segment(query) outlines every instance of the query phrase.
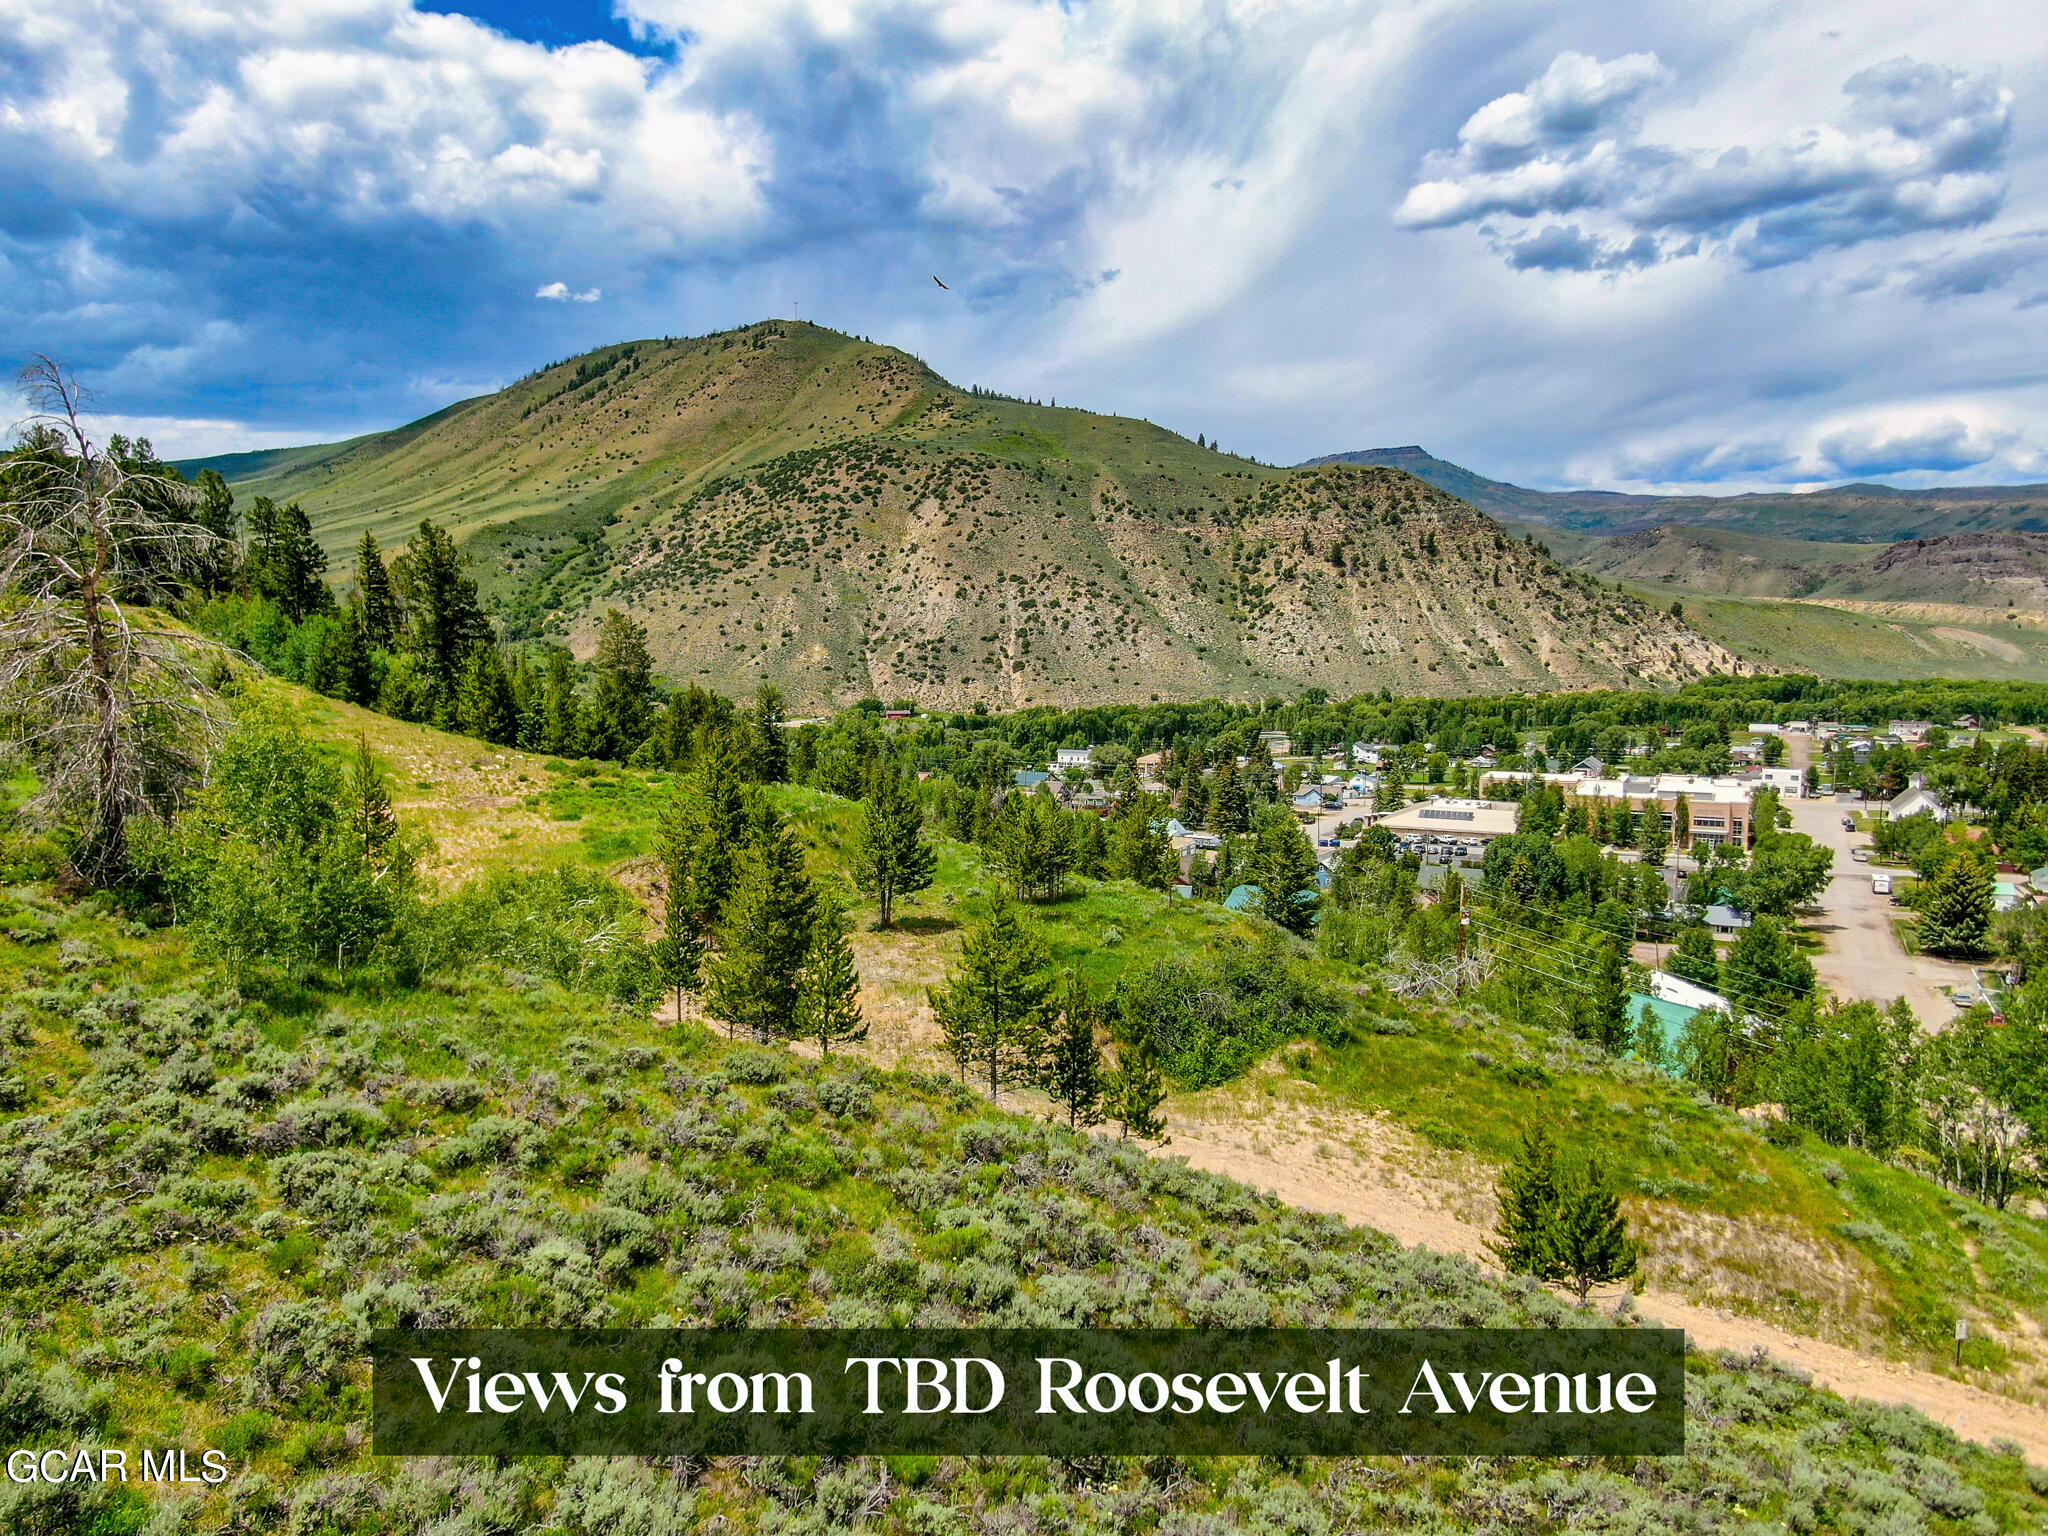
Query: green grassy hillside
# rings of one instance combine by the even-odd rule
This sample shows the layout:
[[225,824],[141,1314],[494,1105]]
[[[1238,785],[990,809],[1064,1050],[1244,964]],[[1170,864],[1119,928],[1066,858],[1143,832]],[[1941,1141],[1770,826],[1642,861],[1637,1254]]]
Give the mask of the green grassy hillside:
[[[1378,971],[1333,962],[1306,944],[1286,943],[1301,973],[1357,1001],[1351,1038],[1294,1055],[1288,1076],[1306,1109],[1317,1105],[1387,1116],[1448,1156],[1488,1169],[1506,1160],[1527,1125],[1596,1127],[1637,1222],[1671,1237],[1648,1260],[1657,1284],[1748,1314],[1931,1365],[1940,1362],[1960,1307],[1985,1341],[2009,1340],[2012,1389],[2048,1395],[2048,1363],[2022,1342],[2048,1321],[2048,1230],[2014,1213],[1975,1230],[1962,1221],[1969,1209],[1922,1178],[1836,1148],[1771,1146],[1740,1116],[1695,1102],[1690,1091],[1633,1061],[1611,1061],[1571,1040],[1475,1011],[1400,1002],[1382,989]],[[670,775],[542,760],[375,716],[269,684],[337,747],[368,722],[376,748],[400,770],[393,789],[401,815],[442,843],[429,869],[448,884],[509,868],[570,864],[607,870],[638,886]],[[966,927],[984,912],[999,883],[975,846],[939,837],[938,881],[904,906],[895,931],[873,931],[873,904],[855,907],[864,920],[856,939],[875,1060],[945,1071],[927,991],[943,980]],[[1064,898],[1032,908],[1056,965],[1076,970],[1101,989],[1156,961],[1278,941],[1278,930],[1258,919],[1114,881],[1074,881]],[[857,806],[813,788],[777,786],[772,797],[796,828],[814,872],[849,886]],[[2002,1269],[1971,1262],[1990,1243],[2012,1254]],[[1207,1115],[1208,1099],[1191,1093],[1184,1107]],[[1830,1177],[1852,1165],[1855,1180]]]
[[458,535],[511,637],[560,636],[583,650],[606,607],[623,607],[647,625],[665,674],[743,694],[774,680],[801,710],[877,695],[949,707],[1127,701],[1169,694],[1255,696],[1304,688],[1454,693],[1679,681],[1738,663],[1666,615],[1572,574],[1464,504],[1397,470],[1276,470],[1206,448],[1148,423],[958,391],[905,354],[801,323],[772,322],[715,337],[628,343],[573,360],[401,430],[330,447],[241,456],[224,466],[241,492],[301,500],[337,567],[366,529],[390,546],[429,516]]
[[2010,621],[1998,612],[1960,608],[1944,613],[1932,605],[1882,604],[1840,606],[1817,600],[1780,602],[1696,595],[1683,588],[1643,586],[1635,589],[1651,600],[1681,600],[1689,622],[1758,666],[1844,679],[1907,680],[1949,677],[2023,681],[2048,681],[2048,628],[2034,615]]

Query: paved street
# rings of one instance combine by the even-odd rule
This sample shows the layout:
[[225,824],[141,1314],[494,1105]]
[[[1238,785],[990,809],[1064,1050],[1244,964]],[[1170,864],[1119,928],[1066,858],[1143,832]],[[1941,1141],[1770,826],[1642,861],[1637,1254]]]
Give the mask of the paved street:
[[1970,967],[1903,953],[1892,930],[1892,921],[1906,914],[1872,889],[1872,867],[1851,860],[1850,847],[1869,843],[1867,834],[1844,831],[1840,820],[1854,808],[1830,797],[1787,801],[1795,829],[1837,852],[1832,879],[1821,899],[1825,914],[1807,925],[1824,938],[1826,949],[1813,957],[1818,977],[1840,997],[1887,1002],[1904,995],[1923,1024],[1943,1026],[1956,1015],[1955,1007],[1939,989],[1942,984],[1971,988],[1974,984]]

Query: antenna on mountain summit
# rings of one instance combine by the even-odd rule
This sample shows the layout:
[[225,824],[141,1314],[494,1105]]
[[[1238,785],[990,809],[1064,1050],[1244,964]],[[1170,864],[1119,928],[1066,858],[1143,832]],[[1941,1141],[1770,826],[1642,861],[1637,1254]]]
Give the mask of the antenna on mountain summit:
[[945,290],[950,292],[949,285],[945,284],[942,280],[933,274],[933,281],[940,287]]

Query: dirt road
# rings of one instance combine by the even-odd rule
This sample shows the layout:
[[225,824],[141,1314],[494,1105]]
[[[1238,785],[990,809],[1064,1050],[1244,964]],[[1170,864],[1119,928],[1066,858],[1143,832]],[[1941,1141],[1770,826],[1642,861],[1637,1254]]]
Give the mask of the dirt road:
[[[1251,1118],[1235,1113],[1223,1120],[1174,1119],[1170,1154],[1185,1157],[1190,1164],[1272,1192],[1286,1203],[1376,1228],[1402,1243],[1462,1255],[1488,1268],[1498,1268],[1485,1245],[1490,1232],[1456,1213],[1458,1192],[1403,1168],[1397,1155],[1358,1155],[1353,1137],[1341,1151],[1328,1140],[1295,1131],[1284,1117]],[[2048,1465],[2048,1410],[2016,1401],[1941,1375],[1873,1357],[1738,1315],[1698,1305],[1680,1295],[1652,1288],[1635,1301],[1639,1312],[1656,1322],[1686,1331],[1694,1347],[1747,1354],[1759,1350],[1810,1375],[1816,1384],[1844,1396],[1911,1406],[1976,1442],[2010,1439],[2024,1447],[2029,1460]],[[1602,1303],[1618,1304],[1622,1291],[1615,1287]],[[1369,1133],[1371,1118],[1360,1116],[1360,1129]]]
[[1840,822],[1851,808],[1830,798],[1786,801],[1796,829],[1837,853],[1831,882],[1820,898],[1825,915],[1807,925],[1823,937],[1827,948],[1813,959],[1821,981],[1840,997],[1888,1002],[1904,995],[1923,1024],[1942,1026],[1955,1016],[1955,1008],[1940,986],[1974,986],[1970,967],[1904,953],[1891,924],[1906,913],[1873,890],[1871,867],[1851,860],[1850,848],[1869,845],[1867,835],[1845,831]]

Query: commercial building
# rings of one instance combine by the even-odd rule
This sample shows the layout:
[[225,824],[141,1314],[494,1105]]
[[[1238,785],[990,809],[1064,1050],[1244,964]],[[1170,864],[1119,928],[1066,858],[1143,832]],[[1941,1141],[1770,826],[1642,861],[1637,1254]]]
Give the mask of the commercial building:
[[1733,778],[1683,774],[1664,774],[1653,776],[1628,776],[1616,779],[1586,779],[1563,787],[1568,800],[1577,800],[1584,808],[1608,808],[1621,803],[1637,814],[1661,813],[1668,829],[1675,828],[1679,801],[1687,803],[1690,839],[1716,845],[1728,843],[1747,849],[1755,841],[1751,815],[1753,796],[1749,786]]
[[1364,818],[1402,838],[1427,837],[1486,842],[1516,832],[1517,806],[1510,802],[1449,798],[1424,801],[1379,816]]

